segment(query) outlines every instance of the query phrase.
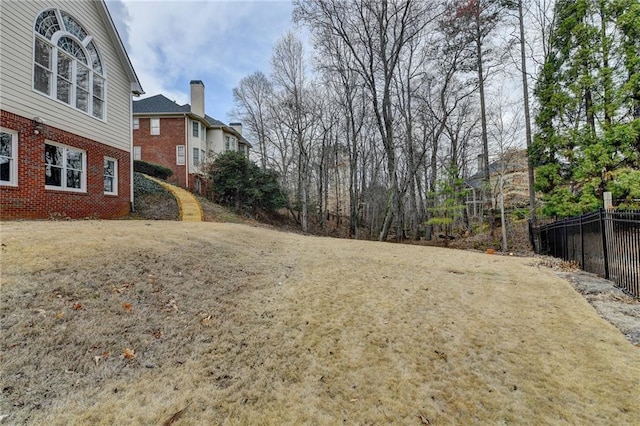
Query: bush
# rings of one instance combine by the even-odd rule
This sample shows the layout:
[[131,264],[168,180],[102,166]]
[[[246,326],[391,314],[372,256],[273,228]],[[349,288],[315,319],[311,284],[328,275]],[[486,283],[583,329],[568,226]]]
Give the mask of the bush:
[[136,198],[143,195],[150,194],[155,194],[162,193],[166,191],[161,185],[155,182],[145,178],[142,174],[138,173],[134,173],[134,197]]
[[241,152],[228,151],[218,156],[212,164],[210,174],[213,184],[215,199],[218,203],[234,208],[238,211],[246,209],[270,211],[274,211],[287,205],[286,198],[278,182],[278,173],[271,171],[263,171],[253,163],[248,160]]
[[173,171],[170,169],[161,165],[150,163],[144,161],[138,160],[134,160],[134,171],[141,173],[164,180],[168,178],[173,175]]

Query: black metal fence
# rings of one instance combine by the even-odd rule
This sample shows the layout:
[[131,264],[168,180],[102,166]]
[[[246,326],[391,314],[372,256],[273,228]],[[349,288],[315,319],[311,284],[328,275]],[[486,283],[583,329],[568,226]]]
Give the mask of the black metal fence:
[[569,261],[576,261],[583,270],[605,277],[637,298],[640,298],[640,211],[609,211],[602,209],[600,211],[546,224],[530,224],[530,237],[535,253],[554,256]]

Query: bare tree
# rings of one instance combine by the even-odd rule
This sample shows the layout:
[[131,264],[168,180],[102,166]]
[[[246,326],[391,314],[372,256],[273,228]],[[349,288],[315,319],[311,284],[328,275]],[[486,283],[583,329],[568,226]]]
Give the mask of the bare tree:
[[[428,207],[426,221],[429,221],[429,213],[435,206],[435,193],[440,169],[444,166],[459,169],[459,148],[456,138],[451,138],[451,133],[447,129],[452,128],[454,122],[459,122],[464,114],[472,112],[474,117],[478,116],[468,105],[478,89],[478,84],[472,77],[473,63],[473,52],[469,50],[468,44],[461,43],[458,37],[451,37],[451,29],[448,23],[448,19],[444,19],[440,24],[435,36],[430,43],[430,60],[427,64],[424,76],[426,83],[415,95],[419,103],[418,121],[422,127],[425,144],[430,149],[426,173],[425,171],[426,188],[430,196],[427,202]],[[443,144],[448,137],[451,144],[450,156],[442,159]],[[430,225],[427,229],[427,239],[431,236]],[[475,117],[473,123],[470,127],[475,127]],[[461,151],[467,151],[465,146]]]
[[323,74],[324,84],[329,90],[331,94],[331,102],[339,108],[340,112],[335,118],[341,132],[344,136],[346,151],[348,156],[349,220],[349,235],[358,238],[359,234],[361,211],[361,204],[360,199],[362,179],[361,178],[360,167],[366,168],[367,151],[363,147],[364,140],[361,136],[368,111],[367,104],[360,77],[354,70],[355,63],[351,52],[342,40],[335,37],[327,37],[324,41],[324,55],[319,55],[317,59],[317,68]]
[[307,24],[315,35],[316,44],[319,49],[324,49],[323,38],[332,37],[340,39],[351,53],[355,63],[354,69],[361,77],[364,85],[370,93],[372,108],[385,152],[390,189],[389,205],[379,239],[384,241],[387,237],[391,223],[395,218],[396,238],[401,239],[404,231],[403,221],[402,200],[400,196],[394,133],[394,114],[392,102],[393,78],[401,58],[409,43],[421,33],[434,18],[435,4],[427,1],[364,1],[344,2],[340,0],[295,0],[294,5],[294,16],[297,21]]
[[233,89],[233,94],[235,106],[234,115],[240,119],[247,130],[258,142],[258,148],[261,166],[263,171],[267,169],[268,154],[267,148],[268,134],[267,124],[268,104],[273,96],[273,85],[262,71],[257,71],[252,74],[241,79],[238,87]]
[[306,78],[304,59],[304,53],[302,43],[293,32],[289,32],[274,45],[272,60],[272,76],[276,89],[280,90],[279,113],[283,123],[294,144],[297,170],[297,202],[299,209],[300,223],[303,231],[308,232],[308,226],[310,179],[309,168],[311,151],[309,145],[313,140],[309,133],[314,121],[314,113],[313,96],[305,96],[309,87]]
[[[518,0],[518,16],[521,59],[521,66],[524,113],[526,146],[528,151],[532,148],[532,136],[531,121],[528,84],[527,63],[526,50],[524,17],[523,12],[523,0]],[[534,182],[535,176],[533,163],[530,155],[528,155],[528,168],[529,190],[529,199],[530,219],[533,224],[535,220],[536,215],[535,210],[535,197]]]
[[505,198],[504,185],[505,176],[509,171],[510,163],[514,158],[517,152],[518,141],[521,131],[522,111],[518,102],[510,104],[504,95],[503,90],[499,89],[495,95],[491,107],[491,113],[489,116],[489,135],[497,152],[498,158],[497,180],[494,182],[494,186],[492,192],[492,198],[495,204],[500,207],[502,235],[502,251],[508,251],[507,232],[507,223],[505,215],[504,196]]

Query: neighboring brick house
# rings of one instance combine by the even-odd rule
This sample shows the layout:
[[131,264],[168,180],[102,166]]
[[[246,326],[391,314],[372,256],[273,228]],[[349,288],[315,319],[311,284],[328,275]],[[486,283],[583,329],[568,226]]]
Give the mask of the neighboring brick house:
[[111,218],[128,214],[133,199],[131,150],[132,144],[132,96],[143,92],[104,1],[2,1],[0,18],[0,219],[67,217],[75,218],[88,217]]
[[190,84],[191,104],[180,105],[162,95],[157,95],[133,102],[133,131],[134,159],[157,164],[170,168],[174,173],[169,181],[197,193],[205,192],[206,179],[200,166],[216,154],[231,150],[243,152],[248,157],[251,144],[241,135],[241,126],[238,122],[227,125],[207,115],[204,106],[204,83],[199,80],[192,80]]

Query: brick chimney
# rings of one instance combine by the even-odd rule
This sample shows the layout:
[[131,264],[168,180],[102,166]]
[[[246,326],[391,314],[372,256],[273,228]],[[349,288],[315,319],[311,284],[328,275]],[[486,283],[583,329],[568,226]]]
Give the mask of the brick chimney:
[[192,80],[190,83],[191,107],[191,112],[201,117],[205,117],[205,103],[204,94],[205,88],[204,83],[200,80]]
[[235,123],[230,123],[229,126],[235,130],[238,134],[242,135],[242,124],[239,122],[233,122]]
[[477,162],[478,172],[482,174],[483,172],[484,174],[484,155],[482,154],[478,154],[477,157]]

